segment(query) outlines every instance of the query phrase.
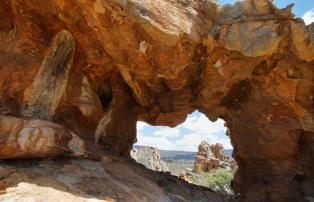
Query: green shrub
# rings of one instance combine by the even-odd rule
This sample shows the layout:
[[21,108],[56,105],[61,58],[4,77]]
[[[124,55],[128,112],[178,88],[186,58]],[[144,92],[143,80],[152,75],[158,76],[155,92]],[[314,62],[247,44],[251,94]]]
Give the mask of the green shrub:
[[211,188],[212,189],[216,191],[218,191],[227,187],[230,187],[231,182],[233,178],[233,174],[231,170],[227,169],[218,169],[214,171],[209,173],[207,172],[202,172],[201,175],[196,174],[192,174],[187,176],[190,182],[194,184],[200,185]]
[[214,189],[217,187],[222,187],[228,185],[229,187],[233,178],[233,174],[231,170],[225,169],[219,169],[211,173],[204,173],[205,182],[207,186]]

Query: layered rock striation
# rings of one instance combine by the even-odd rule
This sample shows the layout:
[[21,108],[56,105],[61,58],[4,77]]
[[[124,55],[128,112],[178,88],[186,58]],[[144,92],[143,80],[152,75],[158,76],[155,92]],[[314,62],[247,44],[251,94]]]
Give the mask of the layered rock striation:
[[65,154],[82,154],[82,140],[86,145],[88,156],[107,150],[120,155],[128,155],[136,138],[136,120],[144,121],[153,125],[175,126],[183,122],[188,114],[198,109],[213,121],[221,118],[226,121],[234,149],[234,156],[239,167],[235,176],[234,189],[247,201],[297,201],[312,200],[314,195],[313,149],[314,117],[314,31],[313,24],[306,26],[301,19],[294,18],[290,7],[279,10],[268,0],[247,0],[220,7],[208,0],[160,0],[156,1],[122,0],[105,1],[101,0],[69,1],[59,0],[34,1],[10,0],[0,2],[0,122],[0,144],[4,146],[0,153],[0,158],[56,157]]

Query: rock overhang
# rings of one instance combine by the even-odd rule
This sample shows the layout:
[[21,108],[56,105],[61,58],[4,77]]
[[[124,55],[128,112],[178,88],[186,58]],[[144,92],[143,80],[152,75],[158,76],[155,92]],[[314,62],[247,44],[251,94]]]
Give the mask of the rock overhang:
[[[312,146],[310,138],[313,132],[313,77],[313,25],[305,26],[304,22],[294,18],[290,7],[280,10],[267,0],[248,0],[219,8],[208,0],[174,1],[141,1],[137,0],[121,1],[56,1],[50,0],[45,2],[37,1],[14,1],[0,3],[6,18],[0,26],[1,62],[0,73],[0,113],[6,116],[26,117],[48,119],[61,125],[75,133],[83,139],[99,142],[121,154],[128,154],[136,136],[135,121],[140,120],[155,125],[175,126],[184,121],[187,114],[197,109],[213,120],[223,117],[229,127],[239,169],[236,179],[238,191],[248,198],[254,197],[254,191],[247,190],[247,184],[258,187],[266,181],[276,187],[285,184],[286,188],[280,188],[280,194],[273,194],[271,190],[263,188],[264,196],[271,200],[278,199],[295,187],[294,174],[301,172],[305,179],[296,185],[310,187],[311,175],[310,166],[299,167],[302,158],[307,158],[310,165],[312,154],[300,148]],[[54,42],[66,29],[75,42],[75,47],[70,48],[70,59],[64,59],[53,56]],[[50,65],[55,69],[64,64],[71,66],[70,71],[61,72],[61,76],[54,76],[49,84],[39,69]],[[50,86],[55,86],[46,99],[41,89],[49,90]],[[37,110],[28,113],[27,105],[31,102]],[[53,57],[47,66],[47,54]],[[258,178],[255,183],[252,176],[258,172]],[[282,178],[284,183],[276,180]],[[301,197],[297,194],[293,197]]]

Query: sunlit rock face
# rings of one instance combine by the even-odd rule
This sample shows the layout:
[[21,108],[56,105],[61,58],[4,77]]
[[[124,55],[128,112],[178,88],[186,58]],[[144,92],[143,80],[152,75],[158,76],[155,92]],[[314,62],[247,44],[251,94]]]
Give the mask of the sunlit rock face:
[[200,174],[203,172],[210,172],[220,168],[231,169],[229,170],[235,171],[237,168],[235,161],[231,158],[230,157],[225,155],[223,145],[222,145],[218,143],[214,144],[210,144],[206,141],[202,141],[200,145],[198,147],[198,151],[195,157],[194,168],[194,172]]
[[[74,134],[88,145],[90,155],[100,148],[123,155],[128,155],[136,138],[136,122],[140,120],[155,125],[175,126],[184,121],[187,115],[197,109],[204,113],[211,120],[224,118],[230,131],[234,152],[239,168],[235,177],[234,188],[247,201],[298,201],[311,200],[314,194],[313,149],[314,120],[313,25],[306,26],[302,20],[294,18],[290,11],[291,7],[279,11],[269,0],[248,0],[218,8],[216,4],[206,0],[170,0],[146,1],[133,0],[119,1],[88,0],[82,1],[66,0],[27,1],[0,1],[0,106],[1,120],[18,119],[11,128],[0,123],[1,143],[10,150],[1,150],[0,157],[41,157],[71,153],[59,145],[68,144],[68,134]],[[58,151],[44,152],[38,147],[30,152],[28,144],[23,147],[6,145],[7,137],[21,134],[18,129],[22,129],[28,143],[33,145],[36,133],[23,129],[29,125],[29,120],[36,120],[38,131],[45,137],[59,138],[59,134],[47,130],[53,122],[68,132],[63,133],[67,140],[54,142]]]
[[133,148],[130,153],[130,156],[138,163],[142,164],[146,167],[152,170],[157,171],[161,171],[165,172],[169,171],[169,169],[166,164],[160,157],[160,151],[156,148],[148,146],[141,146],[138,148]]

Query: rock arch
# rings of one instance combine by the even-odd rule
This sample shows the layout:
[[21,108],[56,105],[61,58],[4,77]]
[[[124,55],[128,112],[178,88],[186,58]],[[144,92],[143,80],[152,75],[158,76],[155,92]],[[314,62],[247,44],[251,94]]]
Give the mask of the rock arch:
[[[96,130],[99,142],[109,149],[121,154],[128,154],[135,138],[137,119],[155,125],[174,126],[184,121],[187,115],[197,109],[204,113],[209,119],[214,120],[220,117],[224,119],[229,127],[239,169],[234,184],[235,188],[248,201],[301,201],[307,197],[313,197],[313,187],[314,174],[312,168],[313,163],[314,103],[313,67],[314,53],[314,33],[313,24],[306,27],[302,20],[295,18],[291,12],[291,7],[279,10],[268,0],[248,0],[225,6],[218,9],[216,4],[206,0],[176,1],[139,1],[135,0],[115,1],[88,0],[84,1],[17,1],[0,1],[0,16],[6,16],[0,27],[0,113],[4,116],[14,116],[24,119],[25,93],[39,77],[44,59],[52,57],[53,39],[65,30],[72,36],[75,42],[75,50],[71,36],[68,42],[72,44],[65,60],[49,64],[71,66],[69,76],[65,75],[54,80],[55,84],[62,84],[62,78],[67,78],[66,89],[58,93],[50,92],[49,99],[57,99],[53,106],[34,106],[41,108],[49,108],[49,120],[63,126],[88,142],[94,142]],[[110,85],[111,98],[106,110],[102,106],[102,102],[97,95],[103,84]],[[1,144],[8,144],[7,128],[0,124]],[[47,117],[41,110],[27,114],[30,118]],[[39,80],[43,88],[46,84],[43,80]],[[50,103],[41,101],[43,105]]]

